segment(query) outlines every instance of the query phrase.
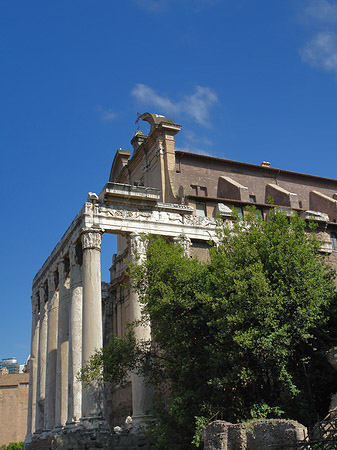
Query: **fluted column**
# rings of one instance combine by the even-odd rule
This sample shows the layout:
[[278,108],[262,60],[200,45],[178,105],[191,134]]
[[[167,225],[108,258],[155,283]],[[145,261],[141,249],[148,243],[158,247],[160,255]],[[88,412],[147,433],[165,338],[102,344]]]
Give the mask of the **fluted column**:
[[29,391],[28,404],[27,427],[27,433],[26,442],[30,442],[31,436],[35,430],[36,401],[37,387],[37,374],[38,356],[39,334],[40,325],[39,314],[39,300],[36,294],[31,297],[32,305],[32,319],[31,342],[31,348],[29,364]]
[[[102,348],[103,341],[102,334],[102,311],[101,288],[101,276],[100,257],[102,233],[100,230],[87,229],[83,231],[81,236],[83,252],[82,274],[83,278],[83,305],[82,338],[82,359],[84,365],[96,351]],[[102,390],[99,383],[95,386],[83,387],[82,408],[82,419],[86,420],[103,419],[103,405]]]
[[[152,387],[146,384],[143,377],[134,373],[131,375],[132,389],[132,417],[134,423],[140,422],[141,424],[144,420],[145,416],[149,416],[152,408],[153,392]],[[136,262],[141,263],[146,256],[146,243],[140,235],[132,233],[130,236],[129,247],[130,245],[130,258],[131,262]],[[130,291],[130,316],[131,322],[141,319],[141,305],[139,301],[138,295],[132,288]],[[136,340],[151,340],[151,333],[150,324],[146,324],[142,323],[134,328]]]
[[58,321],[58,313],[59,293],[57,289],[58,285],[58,272],[51,272],[48,277],[48,289],[49,293],[48,310],[48,327],[47,350],[46,387],[46,429],[52,429],[55,425],[55,415],[56,393],[56,382],[57,360]]
[[47,310],[48,304],[47,291],[45,287],[41,287],[39,290],[40,306],[40,323],[39,344],[38,357],[37,380],[36,403],[36,411],[35,428],[36,432],[41,432],[45,427],[44,419],[45,409],[45,398],[46,376],[46,367],[47,345],[47,328],[48,314]]
[[57,358],[56,385],[55,425],[58,427],[66,425],[67,418],[68,386],[68,359],[69,337],[69,297],[70,293],[69,286],[69,279],[68,275],[69,269],[69,261],[65,259],[58,264],[59,274],[59,298],[58,321],[58,335]]
[[82,366],[82,300],[83,296],[82,279],[82,271],[81,267],[82,261],[82,253],[81,244],[79,243],[71,247],[69,255],[70,257],[70,302],[69,335],[69,362],[68,383],[69,387],[68,394],[68,416],[67,423],[77,423],[81,417],[82,399],[82,383],[77,379],[77,375]]

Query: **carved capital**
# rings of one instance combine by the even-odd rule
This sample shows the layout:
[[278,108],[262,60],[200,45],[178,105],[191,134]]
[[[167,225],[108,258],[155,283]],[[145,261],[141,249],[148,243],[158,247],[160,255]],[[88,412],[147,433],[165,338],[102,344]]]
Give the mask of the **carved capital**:
[[55,292],[56,288],[56,281],[55,272],[50,272],[48,275],[48,289],[51,294]]
[[101,249],[102,233],[103,234],[101,230],[86,229],[88,230],[83,230],[81,235],[81,239],[83,250],[93,249],[98,250],[100,251]]
[[39,299],[37,294],[33,294],[31,298],[32,308],[32,313],[33,315],[38,314],[39,310]]
[[40,302],[42,304],[46,302],[47,301],[46,288],[43,286],[39,288],[39,292]]
[[59,261],[58,265],[58,269],[59,277],[61,281],[65,281],[64,280],[66,276],[66,272],[65,263],[63,259]]
[[77,264],[76,245],[72,245],[69,250],[69,255],[70,265],[72,266]]
[[181,235],[177,237],[176,237],[173,239],[175,243],[177,243],[181,245],[184,251],[185,256],[189,256],[191,245],[191,239],[189,238],[185,235]]
[[39,288],[40,309],[40,311],[41,318],[43,317],[47,311],[48,305],[47,290],[45,286],[43,286]]
[[145,239],[140,235],[135,233],[131,233],[129,237],[130,248],[132,256],[139,255],[137,256],[142,256],[146,255],[148,241]]

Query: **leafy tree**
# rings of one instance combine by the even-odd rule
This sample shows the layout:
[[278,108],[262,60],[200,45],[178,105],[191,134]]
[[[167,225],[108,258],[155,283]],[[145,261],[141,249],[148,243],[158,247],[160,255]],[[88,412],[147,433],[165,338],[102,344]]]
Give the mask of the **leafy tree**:
[[[162,448],[187,449],[200,443],[200,436],[194,435],[210,418],[217,417],[234,423],[254,418],[284,417],[296,419],[309,426],[327,411],[330,393],[337,390],[335,370],[328,363],[324,353],[336,343],[336,336],[332,333],[335,314],[335,301],[334,273],[319,250],[321,246],[314,233],[308,233],[308,224],[296,215],[289,217],[273,209],[265,222],[252,211],[241,220],[237,217],[231,222],[218,222],[218,242],[210,248],[210,262],[204,263],[184,256],[182,247],[168,243],[162,238],[150,239],[145,262],[129,267],[133,288],[137,290],[144,309],[144,320],[151,320],[152,343],[136,343],[131,330],[124,340],[114,340],[113,344],[92,359],[96,365],[106,367],[103,378],[120,382],[131,368],[142,372],[156,388],[155,413],[158,421],[154,428],[158,444]],[[83,376],[91,372],[90,363],[83,371]],[[117,358],[124,343],[123,358]],[[113,360],[119,369],[107,365]]]
[[0,447],[0,450],[22,450],[23,448],[24,442],[21,441],[17,443],[10,443],[7,445],[5,445],[5,444]]

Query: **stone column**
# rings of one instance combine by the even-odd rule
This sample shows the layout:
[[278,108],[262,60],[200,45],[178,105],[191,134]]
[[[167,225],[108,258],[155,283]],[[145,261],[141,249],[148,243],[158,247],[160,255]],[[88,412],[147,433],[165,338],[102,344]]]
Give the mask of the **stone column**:
[[40,322],[39,345],[38,358],[36,398],[36,411],[35,428],[36,432],[41,432],[45,427],[44,419],[45,409],[45,398],[46,376],[46,367],[47,345],[47,328],[48,314],[47,309],[48,305],[47,292],[46,286],[39,289],[40,307]]
[[[132,389],[132,413],[133,423],[138,424],[136,423],[142,424],[145,417],[150,415],[152,406],[153,390],[151,386],[147,386],[143,377],[134,373],[131,375]],[[139,234],[132,233],[130,236],[129,246],[130,250],[130,258],[131,262],[142,262],[146,256],[146,244]],[[139,302],[138,294],[132,289],[130,291],[130,318],[131,322],[141,319],[141,305]],[[151,333],[150,324],[142,324],[137,326],[134,328],[136,340],[151,340]]]
[[57,358],[56,385],[55,426],[60,427],[65,425],[67,420],[68,386],[68,358],[69,336],[69,297],[70,293],[69,286],[69,279],[68,275],[69,269],[69,260],[65,259],[58,264],[59,274],[59,299],[58,322],[58,335]]
[[[102,348],[103,341],[102,336],[102,310],[101,287],[100,249],[102,236],[101,230],[87,229],[82,231],[81,240],[82,240],[83,256],[82,272],[83,282],[83,310],[82,333],[82,359],[84,365],[96,351]],[[92,421],[103,420],[103,398],[102,386],[98,383],[96,386],[83,387],[82,408],[82,419],[87,426]]]
[[82,366],[82,299],[83,295],[81,266],[82,262],[82,253],[81,244],[79,243],[70,248],[70,308],[69,331],[69,348],[68,393],[68,415],[67,424],[74,424],[78,422],[81,417],[82,405],[82,383],[77,380],[77,376]]
[[28,404],[27,427],[27,433],[26,442],[29,442],[31,440],[31,436],[35,431],[36,397],[37,399],[37,374],[38,356],[39,334],[40,325],[39,314],[39,301],[38,297],[35,293],[31,298],[32,304],[32,319],[31,342],[31,350],[29,364],[29,391]]
[[190,256],[191,241],[190,238],[185,235],[180,235],[180,236],[173,238],[173,240],[174,242],[179,244],[182,246],[184,253],[185,256]]
[[58,321],[59,293],[57,289],[58,285],[58,272],[53,272],[49,274],[48,281],[49,300],[48,303],[48,327],[47,350],[46,396],[46,429],[51,430],[55,425],[55,415],[56,393],[56,382],[57,360]]

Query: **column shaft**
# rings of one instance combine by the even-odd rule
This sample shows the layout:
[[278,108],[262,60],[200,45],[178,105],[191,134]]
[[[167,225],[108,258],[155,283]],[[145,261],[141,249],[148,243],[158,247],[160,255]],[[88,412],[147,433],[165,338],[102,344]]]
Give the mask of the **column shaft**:
[[[82,235],[83,259],[82,269],[83,281],[83,300],[82,345],[82,359],[84,365],[96,351],[102,348],[102,311],[101,288],[100,249],[102,234],[99,230],[84,230]],[[83,387],[82,412],[82,419],[86,419],[103,418],[103,403],[101,386],[97,386]]]
[[[144,420],[144,416],[148,416],[151,412],[153,396],[153,391],[152,387],[146,384],[143,377],[134,373],[131,375],[132,389],[132,400],[133,420],[142,422]],[[132,262],[135,262],[135,255],[139,257],[138,262],[143,261],[146,256],[146,244],[140,236],[136,234],[130,234],[130,258]],[[130,318],[131,322],[141,319],[142,313],[138,295],[132,288],[130,291]],[[151,340],[151,333],[150,324],[141,324],[134,328],[136,340]]]
[[36,400],[36,408],[35,431],[42,431],[45,427],[44,419],[45,411],[45,398],[46,376],[46,367],[47,345],[47,328],[48,314],[47,309],[48,305],[46,287],[41,287],[39,291],[40,303],[40,322],[39,343],[38,360],[37,377]]
[[48,328],[47,351],[46,395],[46,429],[52,429],[55,425],[55,416],[56,394],[56,382],[57,360],[58,321],[58,313],[59,293],[56,289],[58,284],[58,272],[52,272],[48,278],[49,297],[48,314]]
[[69,294],[70,296],[68,271],[69,267],[68,260],[64,260],[59,263],[59,293],[58,328],[57,364],[56,379],[56,394],[55,417],[55,424],[57,427],[65,425],[67,420],[68,400],[68,359],[69,337]]
[[82,383],[78,381],[77,376],[82,366],[82,301],[83,295],[81,265],[81,249],[80,244],[70,249],[70,298],[69,343],[69,361],[68,382],[69,386],[68,397],[68,423],[77,423],[81,417],[82,405]]
[[29,391],[28,404],[27,427],[27,436],[26,440],[30,441],[30,437],[35,431],[36,398],[37,394],[37,374],[38,356],[39,334],[40,325],[39,316],[39,310],[38,299],[37,295],[32,295],[32,319],[31,342],[31,348],[29,364]]

